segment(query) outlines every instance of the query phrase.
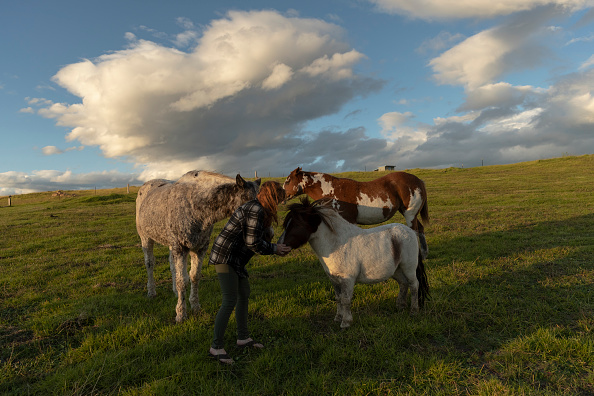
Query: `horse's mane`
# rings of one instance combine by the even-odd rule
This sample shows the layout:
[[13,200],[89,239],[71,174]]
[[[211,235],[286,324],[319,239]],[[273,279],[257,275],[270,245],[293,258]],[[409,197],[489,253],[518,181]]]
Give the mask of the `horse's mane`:
[[305,196],[301,198],[300,202],[289,205],[289,212],[283,222],[283,228],[286,229],[290,221],[294,221],[298,224],[304,225],[308,224],[305,219],[313,216],[318,217],[334,232],[334,228],[329,219],[330,215],[329,211],[334,211],[330,205],[330,199],[323,199],[315,201],[310,201],[308,197]]

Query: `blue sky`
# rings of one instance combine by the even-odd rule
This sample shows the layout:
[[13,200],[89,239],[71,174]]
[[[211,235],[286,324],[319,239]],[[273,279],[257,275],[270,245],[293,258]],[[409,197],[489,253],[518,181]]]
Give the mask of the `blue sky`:
[[368,170],[387,164],[403,169],[513,163],[543,158],[594,153],[594,1],[576,0],[476,0],[471,3],[451,0],[233,1],[204,2],[190,1],[23,1],[4,2],[0,9],[0,181],[0,195],[63,189],[103,188],[142,183],[153,178],[176,179],[190,169],[206,169],[227,174],[286,176],[295,167],[324,172]]

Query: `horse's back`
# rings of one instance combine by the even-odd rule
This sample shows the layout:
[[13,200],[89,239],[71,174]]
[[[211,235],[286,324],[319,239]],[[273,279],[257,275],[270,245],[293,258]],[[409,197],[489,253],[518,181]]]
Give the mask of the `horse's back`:
[[426,200],[426,192],[425,183],[421,179],[414,175],[406,172],[394,172],[384,176],[385,182],[397,190],[400,197],[404,198],[410,195],[412,195],[416,192],[423,197],[423,200]]
[[370,239],[375,239],[381,241],[384,243],[390,243],[393,245],[398,245],[401,252],[399,256],[402,256],[402,252],[406,250],[407,252],[416,254],[418,249],[417,233],[406,225],[399,223],[391,223],[380,226],[365,229],[365,234],[369,236]]
[[168,180],[162,179],[154,179],[148,181],[141,186],[138,192],[136,201],[136,205],[137,219],[139,214],[140,209],[144,206],[145,202],[152,200],[154,196],[162,194],[169,191],[174,182]]
[[182,184],[186,183],[195,185],[203,189],[208,190],[217,186],[224,184],[234,183],[235,180],[227,176],[226,176],[212,172],[200,170],[194,170],[188,172],[178,179],[175,184]]
[[416,241],[416,232],[399,222],[361,230],[357,235],[350,237],[344,245],[333,253],[334,271],[355,277],[359,283],[377,283],[390,278],[401,264],[408,266],[418,248]]
[[178,205],[186,200],[190,193],[198,193],[201,195],[205,195],[215,188],[223,184],[228,184],[236,182],[232,178],[208,171],[193,170],[186,173],[175,182],[163,179],[154,179],[147,182],[139,189],[137,200],[137,211],[145,202],[153,206],[165,207],[167,201],[171,199],[177,202]]
[[398,268],[405,269],[412,266],[416,267],[416,256],[418,253],[418,244],[416,234],[413,230],[404,224],[396,223],[392,223],[377,227],[366,229],[362,236],[360,252],[361,269],[358,280],[363,283],[372,283],[382,281],[391,277]]

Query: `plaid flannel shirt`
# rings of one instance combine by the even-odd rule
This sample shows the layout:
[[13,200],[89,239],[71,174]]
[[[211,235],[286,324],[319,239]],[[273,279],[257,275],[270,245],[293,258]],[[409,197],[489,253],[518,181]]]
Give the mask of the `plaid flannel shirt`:
[[209,260],[209,264],[227,264],[234,269],[240,277],[249,277],[245,267],[248,262],[255,253],[263,255],[269,255],[274,253],[275,249],[275,245],[267,241],[264,237],[266,229],[264,222],[265,213],[264,209],[258,200],[252,200],[237,208],[214,242]]

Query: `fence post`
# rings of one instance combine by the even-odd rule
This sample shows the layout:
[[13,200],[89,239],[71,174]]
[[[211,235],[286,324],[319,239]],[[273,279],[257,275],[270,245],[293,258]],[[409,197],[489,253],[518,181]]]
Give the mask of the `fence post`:
[[130,193],[129,184],[128,182],[127,187],[127,194],[129,194]]
[[8,199],[8,206],[11,207],[11,197],[9,194]]

